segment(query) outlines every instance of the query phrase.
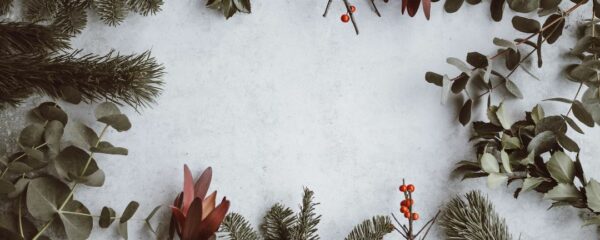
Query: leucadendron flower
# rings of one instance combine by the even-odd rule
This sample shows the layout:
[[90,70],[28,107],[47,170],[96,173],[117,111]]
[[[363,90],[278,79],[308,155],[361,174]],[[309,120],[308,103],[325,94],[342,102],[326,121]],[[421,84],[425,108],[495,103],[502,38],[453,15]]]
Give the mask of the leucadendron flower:
[[201,240],[216,239],[215,233],[218,231],[220,225],[228,211],[230,202],[224,197],[219,205],[216,205],[217,192],[215,191],[207,196],[208,189],[212,178],[212,170],[210,167],[205,170],[194,184],[192,175],[187,165],[184,165],[184,187],[183,192],[178,195],[171,207],[172,213],[170,231],[170,237],[172,238],[175,231],[181,240]]

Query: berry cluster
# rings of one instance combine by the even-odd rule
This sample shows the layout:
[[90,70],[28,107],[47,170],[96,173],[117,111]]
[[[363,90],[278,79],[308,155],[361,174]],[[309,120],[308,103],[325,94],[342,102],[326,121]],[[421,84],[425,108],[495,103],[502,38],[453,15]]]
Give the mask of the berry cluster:
[[[401,234],[405,239],[410,240],[414,240],[418,239],[423,240],[425,239],[429,231],[433,225],[439,214],[439,212],[431,219],[422,226],[419,230],[415,229],[414,222],[420,219],[420,215],[413,211],[415,202],[412,195],[415,190],[415,186],[412,184],[407,185],[403,178],[402,183],[398,190],[404,195],[404,199],[400,203],[400,211],[408,221],[408,224],[401,223],[397,217],[393,213],[392,216],[396,223],[398,227],[394,227],[395,231]],[[419,238],[417,237],[422,236]]]
[[415,186],[412,184],[406,185],[404,184],[399,187],[399,189],[404,195],[405,199],[401,201],[400,206],[400,212],[404,214],[405,218],[413,220],[418,220],[419,218],[419,214],[415,212],[413,212],[414,199],[412,198],[412,194],[415,190]]
[[[350,21],[350,17],[348,13],[341,15],[341,21],[345,23],[346,23]],[[353,13],[356,11],[356,7],[352,5],[350,7],[350,12]]]

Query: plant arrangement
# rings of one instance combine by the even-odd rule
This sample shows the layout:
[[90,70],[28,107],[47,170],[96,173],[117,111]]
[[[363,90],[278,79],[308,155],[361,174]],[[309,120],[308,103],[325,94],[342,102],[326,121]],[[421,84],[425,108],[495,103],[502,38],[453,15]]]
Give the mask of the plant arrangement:
[[[577,1],[566,10],[559,9],[559,1],[508,1],[509,7],[518,12],[529,12],[538,10],[541,16],[547,16],[544,24],[540,24],[537,20],[516,16],[511,20],[515,30],[530,34],[524,38],[518,38],[513,41],[495,38],[493,43],[501,48],[496,53],[488,56],[475,52],[467,53],[467,64],[456,58],[448,58],[447,62],[457,67],[461,73],[453,79],[429,71],[424,78],[429,82],[442,87],[442,102],[450,96],[450,92],[467,98],[459,113],[459,122],[464,125],[470,124],[473,107],[482,97],[487,96],[487,121],[476,121],[471,124],[474,131],[471,141],[475,141],[476,161],[459,161],[456,171],[464,174],[462,179],[481,177],[486,177],[489,188],[504,184],[519,183],[519,187],[515,191],[514,196],[518,197],[520,193],[533,190],[544,194],[544,198],[552,201],[552,207],[566,205],[585,210],[591,215],[586,224],[600,224],[600,196],[598,192],[600,185],[595,179],[586,179],[579,157],[580,147],[567,134],[569,128],[583,135],[583,131],[575,120],[570,117],[571,113],[581,123],[589,127],[593,127],[600,122],[600,94],[598,89],[600,78],[596,70],[598,62],[596,45],[598,22],[596,18],[599,13],[595,1]],[[513,73],[520,68],[529,73],[524,65],[532,55],[536,52],[538,68],[542,66],[542,47],[544,43],[551,44],[558,40],[565,25],[565,20],[572,12],[588,3],[592,12],[591,19],[585,21],[580,28],[580,38],[567,56],[572,59],[579,59],[580,63],[568,65],[564,71],[567,79],[580,85],[573,98],[556,97],[545,100],[569,104],[565,114],[555,115],[546,115],[541,105],[537,105],[520,120],[516,121],[510,118],[509,109],[502,101],[497,105],[493,104],[491,94],[499,87],[503,87],[508,95],[518,98],[523,98],[523,94],[512,79]],[[522,45],[532,49],[526,54],[521,56]],[[499,10],[492,6],[492,16]],[[504,64],[498,64],[500,57],[504,58]],[[537,36],[536,42],[530,40]],[[505,76],[502,72],[509,72]]]
[[217,239],[215,234],[218,230],[229,209],[230,202],[225,198],[216,206],[216,190],[207,196],[207,194],[212,178],[212,169],[209,167],[204,171],[194,184],[192,175],[187,165],[184,165],[184,182],[183,191],[175,199],[171,208],[172,212],[171,223],[169,230],[169,239],[173,238],[175,231],[181,240]]
[[458,196],[452,199],[443,209],[440,219],[440,227],[444,230],[447,240],[481,240],[485,239],[508,240],[513,239],[505,223],[505,220],[497,214],[492,203],[478,191],[472,191],[465,194],[464,197]]
[[[422,3],[423,7],[423,11],[428,21],[430,18],[431,2],[435,2],[438,0],[402,0],[402,13],[403,15],[406,11],[410,17],[414,17],[418,11],[419,7]],[[348,0],[342,0],[346,9],[346,13],[341,15],[340,20],[344,23],[352,22],[355,32],[358,36],[359,31],[354,15],[356,8],[355,6],[350,4]],[[371,5],[375,13],[379,18],[381,15],[374,0],[370,0]],[[323,16],[326,17],[332,4],[333,0],[328,0]],[[384,0],[385,4],[390,0]]]
[[228,19],[238,12],[245,13],[251,13],[251,4],[250,0],[207,0],[206,7],[220,11],[221,11],[224,16]]
[[[118,25],[125,19],[129,12],[134,12],[144,16],[155,14],[160,11],[163,4],[163,0],[59,0],[55,1],[35,0],[23,0],[23,13],[24,17],[27,21],[34,22],[46,21],[61,31],[71,35],[80,34],[87,24],[87,10],[94,10],[105,24],[112,26]],[[9,12],[14,0],[0,0],[0,16]]]
[[90,102],[106,100],[114,102],[127,104],[135,108],[147,106],[160,94],[162,85],[163,67],[147,52],[141,54],[123,55],[111,52],[105,55],[86,54],[81,56],[80,51],[76,51],[69,53],[63,52],[69,49],[68,35],[56,30],[55,27],[19,22],[0,22],[0,53],[0,106],[5,105],[15,106],[33,94],[42,93],[54,98],[60,98],[68,102],[76,104],[82,101]]
[[[111,129],[121,132],[131,129],[131,124],[126,115],[122,114],[115,104],[106,102],[99,105],[95,111],[96,120],[104,126],[99,134],[90,127],[78,123],[77,127],[82,140],[68,139],[75,144],[67,146],[62,146],[65,127],[69,123],[67,115],[57,103],[46,102],[33,109],[32,114],[37,120],[23,129],[18,138],[20,151],[1,159],[0,192],[9,199],[3,202],[3,221],[0,227],[0,232],[11,239],[48,239],[52,232],[70,239],[87,239],[92,231],[94,218],[98,218],[100,227],[105,228],[118,219],[119,223],[119,231],[123,237],[127,237],[127,223],[135,213],[139,204],[133,200],[118,218],[113,208],[105,207],[100,215],[92,215],[86,206],[75,198],[75,193],[79,186],[98,187],[104,185],[105,175],[93,155],[97,154],[128,155],[127,149],[116,146],[102,139]],[[145,219],[148,224],[156,209]]]

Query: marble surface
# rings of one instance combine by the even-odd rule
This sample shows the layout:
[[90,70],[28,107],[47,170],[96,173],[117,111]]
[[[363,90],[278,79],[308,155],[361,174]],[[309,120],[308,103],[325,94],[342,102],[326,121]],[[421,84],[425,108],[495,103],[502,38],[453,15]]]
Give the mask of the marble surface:
[[[164,92],[155,106],[137,113],[132,108],[126,108],[134,127],[126,133],[108,132],[108,141],[129,148],[129,157],[98,156],[98,163],[107,173],[105,187],[82,189],[75,195],[93,211],[99,213],[103,205],[112,206],[120,212],[131,199],[141,202],[139,220],[157,204],[168,204],[181,188],[183,163],[187,163],[196,175],[210,165],[214,171],[213,189],[233,202],[230,210],[243,214],[256,226],[270,205],[280,202],[297,209],[304,186],[314,190],[322,220],[318,230],[322,239],[343,239],[353,226],[374,215],[397,212],[401,196],[396,189],[403,178],[416,185],[416,207],[424,219],[432,216],[444,203],[455,195],[477,188],[487,193],[517,239],[596,239],[596,231],[589,227],[582,228],[579,212],[570,208],[547,209],[551,204],[536,193],[524,193],[518,200],[512,197],[513,188],[486,189],[484,179],[460,182],[449,174],[456,162],[474,157],[468,142],[470,130],[457,124],[457,104],[440,105],[440,89],[423,81],[424,72],[431,70],[454,75],[457,71],[445,63],[446,57],[464,58],[470,50],[493,55],[492,37],[512,38],[526,35],[515,33],[510,24],[511,14],[508,10],[501,24],[490,19],[487,3],[476,6],[465,6],[456,14],[443,13],[441,2],[433,4],[431,21],[426,21],[421,12],[414,18],[400,15],[400,1],[379,5],[383,15],[380,19],[370,10],[368,1],[356,1],[360,36],[355,36],[351,24],[341,24],[339,17],[343,10],[341,1],[334,1],[328,19],[321,16],[327,1],[266,0],[253,2],[253,13],[237,15],[227,21],[220,15],[203,7],[202,0],[167,1],[159,15],[150,17],[130,16],[118,27],[104,26],[93,13],[88,26],[74,41],[74,47],[84,49],[84,53],[105,53],[113,49],[125,54],[149,50],[166,68]],[[554,97],[573,97],[578,85],[565,80],[559,72],[565,64],[559,57],[574,44],[573,25],[589,16],[589,9],[579,9],[571,15],[568,30],[556,45],[544,49],[544,68],[531,70],[542,80],[538,81],[520,71],[513,77],[526,96],[524,100],[507,100],[512,115],[518,117],[543,99]],[[570,134],[582,147],[581,158],[588,175],[592,177],[600,172],[599,149],[600,130],[584,128],[586,135]],[[2,112],[2,137],[14,136],[22,109]],[[75,120],[93,124],[93,115],[88,106],[70,106],[65,107]],[[151,238],[141,222],[135,220],[130,227],[131,240]],[[93,232],[91,239],[116,239],[116,229],[98,229]],[[547,113],[555,114],[567,112],[567,105],[543,102]],[[442,235],[436,225],[431,239],[441,239]],[[167,208],[163,208],[158,219],[166,223]],[[38,96],[23,108],[42,101]],[[496,95],[496,104],[504,97]],[[401,239],[398,234],[388,239]]]

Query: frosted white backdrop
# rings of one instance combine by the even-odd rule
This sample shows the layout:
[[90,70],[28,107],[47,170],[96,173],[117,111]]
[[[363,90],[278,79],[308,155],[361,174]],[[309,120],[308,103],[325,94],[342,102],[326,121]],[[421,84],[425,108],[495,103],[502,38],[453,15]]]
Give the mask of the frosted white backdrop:
[[[208,166],[214,169],[213,189],[232,200],[231,210],[244,215],[257,227],[264,212],[273,204],[279,202],[296,208],[301,199],[302,187],[308,187],[315,191],[322,220],[318,230],[323,239],[343,239],[353,226],[374,215],[397,212],[401,196],[396,190],[403,177],[416,185],[416,207],[424,220],[433,215],[441,205],[456,194],[479,188],[488,194],[516,238],[527,239],[597,239],[594,228],[582,228],[579,213],[571,208],[559,208],[547,211],[550,203],[536,193],[524,193],[518,200],[512,197],[513,188],[486,189],[484,179],[460,182],[449,174],[456,161],[473,158],[472,149],[468,141],[470,129],[461,127],[456,121],[458,104],[440,105],[440,89],[423,81],[424,73],[429,70],[455,75],[457,71],[445,63],[446,57],[464,58],[470,50],[492,55],[494,49],[491,40],[496,36],[510,39],[517,36],[510,24],[510,10],[500,24],[491,21],[487,3],[476,6],[465,6],[456,14],[443,13],[441,2],[433,3],[432,20],[427,22],[421,12],[415,19],[400,15],[400,0],[387,4],[378,1],[383,17],[379,18],[370,10],[368,1],[354,1],[358,9],[356,16],[362,35],[355,36],[351,25],[338,21],[343,9],[342,1],[334,1],[329,18],[320,17],[327,1],[266,0],[253,2],[253,14],[237,15],[226,21],[221,15],[203,7],[202,0],[167,1],[159,15],[150,17],[130,16],[118,27],[105,26],[93,14],[85,31],[74,40],[74,47],[84,49],[84,53],[106,53],[112,49],[125,53],[137,53],[149,50],[166,68],[164,92],[155,106],[138,114],[131,108],[124,109],[130,116],[134,128],[124,133],[108,131],[108,139],[115,144],[129,148],[129,157],[97,156],[98,163],[108,175],[103,188],[82,188],[75,194],[97,214],[105,204],[121,211],[130,200],[140,201],[139,220],[157,204],[168,204],[181,188],[183,163],[189,164],[195,175]],[[515,119],[543,99],[554,97],[573,97],[578,86],[561,78],[560,71],[565,64],[560,58],[573,44],[573,25],[589,16],[589,9],[579,9],[570,18],[568,30],[555,46],[544,48],[545,63],[542,69],[532,68],[540,82],[521,72],[514,75],[514,79],[526,96],[524,100],[507,100]],[[600,150],[597,146],[600,130],[584,128],[586,135],[570,134],[582,147],[581,157],[588,176],[600,177]],[[1,137],[16,137],[23,110],[44,100],[35,96],[19,110],[11,109],[2,112]],[[92,112],[88,106],[64,105],[73,120],[93,124]],[[132,222],[130,229],[131,239],[149,239],[149,234],[140,222]],[[93,231],[91,239],[116,239],[116,229]],[[567,105],[543,102],[548,114],[566,113]],[[442,235],[436,225],[431,239],[441,239]],[[167,208],[163,208],[160,220],[166,223]],[[496,96],[496,104],[503,96]],[[12,147],[9,141],[3,147]]]

